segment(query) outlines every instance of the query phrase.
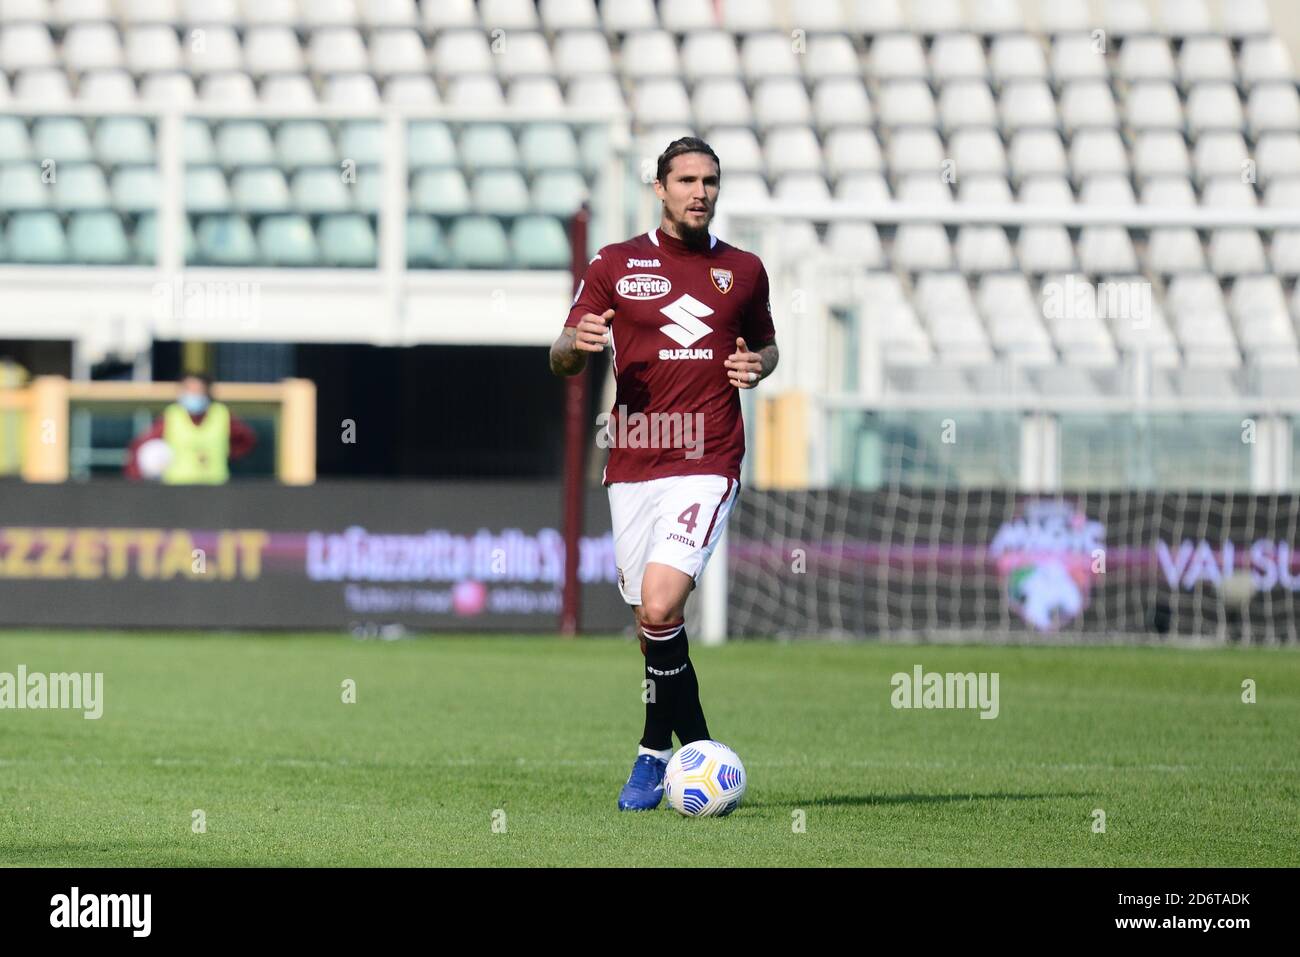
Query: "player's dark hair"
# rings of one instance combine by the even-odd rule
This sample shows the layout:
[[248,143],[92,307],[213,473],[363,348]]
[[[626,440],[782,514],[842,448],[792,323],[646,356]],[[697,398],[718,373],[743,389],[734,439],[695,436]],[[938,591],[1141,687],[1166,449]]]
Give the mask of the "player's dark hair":
[[678,156],[689,153],[702,153],[713,159],[721,176],[721,164],[714,150],[703,140],[697,137],[682,137],[670,143],[664,152],[658,157],[656,179],[661,183],[665,183],[673,159]]
[[180,376],[179,381],[183,382],[188,379],[197,379],[203,383],[206,391],[210,393],[213,386],[213,378],[208,374],[204,372],[194,371],[186,371]]

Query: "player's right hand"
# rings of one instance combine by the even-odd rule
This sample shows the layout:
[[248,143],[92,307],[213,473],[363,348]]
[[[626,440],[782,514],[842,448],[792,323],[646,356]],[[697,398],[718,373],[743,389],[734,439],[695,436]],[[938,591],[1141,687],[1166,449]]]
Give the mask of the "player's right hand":
[[600,315],[589,313],[582,316],[576,328],[575,347],[578,351],[591,352],[602,352],[609,339],[608,324],[614,315],[614,309],[610,308]]

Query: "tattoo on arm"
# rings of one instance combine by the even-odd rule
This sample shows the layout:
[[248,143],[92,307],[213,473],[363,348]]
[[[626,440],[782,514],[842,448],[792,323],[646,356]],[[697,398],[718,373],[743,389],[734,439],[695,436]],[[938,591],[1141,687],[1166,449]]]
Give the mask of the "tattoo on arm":
[[772,341],[757,350],[760,357],[762,371],[761,378],[767,378],[775,368],[779,360],[779,353],[776,342]]
[[572,376],[582,371],[586,364],[586,353],[575,348],[576,334],[576,329],[572,327],[566,327],[552,345],[550,352],[550,367],[553,374],[560,376]]

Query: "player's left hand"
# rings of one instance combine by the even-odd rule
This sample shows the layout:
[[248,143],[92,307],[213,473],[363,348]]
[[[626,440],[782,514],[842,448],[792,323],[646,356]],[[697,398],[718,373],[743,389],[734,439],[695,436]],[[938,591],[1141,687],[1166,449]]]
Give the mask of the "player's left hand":
[[729,356],[723,364],[728,370],[728,376],[732,385],[741,389],[750,389],[755,387],[762,378],[762,362],[759,354],[748,350],[744,338],[737,337],[737,351]]

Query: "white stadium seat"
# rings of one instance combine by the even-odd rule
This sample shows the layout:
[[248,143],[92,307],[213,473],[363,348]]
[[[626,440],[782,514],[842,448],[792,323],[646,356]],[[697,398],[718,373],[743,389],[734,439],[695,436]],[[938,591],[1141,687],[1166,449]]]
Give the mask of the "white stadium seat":
[[1133,147],[1133,162],[1134,174],[1140,182],[1153,177],[1191,177],[1191,163],[1183,135],[1171,130],[1150,130],[1138,135]]
[[818,82],[814,88],[812,105],[815,123],[818,129],[824,131],[847,125],[873,125],[874,113],[863,82],[855,77],[831,77]]
[[[297,73],[305,70],[305,63],[297,37],[292,28],[284,25],[268,25],[248,29],[244,42],[245,68],[256,77],[276,73]],[[148,45],[142,42],[147,55]]]
[[839,127],[829,132],[825,139],[824,148],[827,170],[831,177],[837,179],[845,174],[865,172],[876,173],[883,171],[885,166],[879,141],[873,131],[865,127]]
[[539,10],[543,28],[550,33],[574,29],[596,29],[600,25],[594,0],[540,0]]
[[1300,132],[1300,95],[1293,84],[1268,83],[1256,85],[1249,93],[1246,109],[1247,128],[1250,136],[1256,140],[1265,132]]
[[1191,37],[1184,42],[1178,57],[1178,63],[1181,82],[1185,89],[1196,83],[1211,82],[1236,83],[1236,69],[1231,50],[1226,39],[1220,36]]
[[1047,83],[1040,80],[1027,80],[1010,83],[1003,87],[999,100],[1002,129],[1008,134],[1028,129],[1046,128],[1055,129],[1060,125],[1055,100]]
[[1074,0],[1040,0],[1041,6],[1039,23],[1042,30],[1050,34],[1084,32],[1089,32],[1096,26],[1090,19],[1087,5],[1078,3]]
[[600,5],[603,28],[607,33],[614,34],[628,33],[640,30],[657,29],[659,24],[654,0],[623,0],[623,2],[612,3],[606,2]]
[[1052,71],[1055,81],[1059,84],[1083,80],[1107,80],[1109,74],[1105,54],[1099,50],[1093,38],[1088,35],[1071,34],[1058,37],[1054,41],[1052,51]]
[[1173,84],[1167,81],[1137,82],[1129,87],[1124,104],[1127,123],[1136,130],[1147,130],[1156,129],[1181,131],[1186,124],[1179,95]]
[[968,127],[982,127],[994,129],[998,126],[997,107],[991,91],[983,80],[960,80],[948,83],[942,87],[939,98],[938,107],[940,127],[946,132]]
[[1018,33],[1024,31],[1025,23],[1019,0],[969,0],[968,5],[970,12],[970,26],[976,33],[987,34]]
[[534,0],[479,0],[479,11],[483,25],[489,32],[494,29],[531,31],[539,29],[540,25]]
[[1049,130],[1026,130],[1015,133],[1010,143],[1009,156],[1013,181],[1039,175],[1061,175],[1066,173],[1067,168],[1065,151],[1059,134]]
[[1152,32],[1153,24],[1147,4],[1148,0],[1105,0],[1103,17],[1101,26],[1110,34],[1119,37]]
[[625,39],[621,53],[621,62],[624,75],[633,80],[662,77],[675,77],[680,75],[682,70],[675,41],[670,33],[661,30],[642,32],[630,35]]
[[753,125],[753,116],[749,97],[741,80],[733,78],[713,78],[697,82],[691,97],[696,125],[703,128],[722,125]]
[[790,38],[784,34],[759,33],[746,37],[741,44],[741,62],[744,75],[751,82],[768,77],[800,77],[802,73],[798,60],[793,50]]
[[880,35],[871,44],[868,56],[868,75],[878,81],[901,80],[929,80],[929,70],[919,37],[910,33]]
[[1267,0],[1235,0],[1223,4],[1221,12],[1224,32],[1233,39],[1245,38],[1269,33],[1272,27]]
[[793,79],[772,78],[761,81],[754,86],[751,100],[757,125],[762,131],[774,126],[796,124],[810,125],[812,119],[811,106],[803,82]]
[[1171,36],[1186,36],[1211,33],[1211,19],[1208,6],[1204,0],[1160,0],[1161,7],[1159,25],[1163,32]]
[[972,34],[949,34],[936,37],[930,52],[931,75],[937,85],[955,80],[972,79],[987,80],[988,68],[979,38]]
[[1177,76],[1168,41],[1159,36],[1133,36],[1124,40],[1118,54],[1118,77],[1131,84],[1140,81],[1162,81],[1175,82]]
[[1072,133],[1077,130],[1094,127],[1118,127],[1118,112],[1108,83],[1103,81],[1075,81],[1065,86],[1061,92],[1060,103],[1061,120],[1066,131]]
[[123,55],[117,31],[112,25],[101,23],[71,25],[65,34],[62,46],[63,62],[68,69],[77,73],[100,69],[113,69],[123,65]]
[[990,58],[990,67],[993,78],[999,85],[1015,80],[1045,80],[1049,77],[1041,40],[1030,35],[1004,35],[995,37],[992,42]]
[[663,29],[678,34],[688,34],[696,31],[716,28],[721,25],[716,18],[712,0],[660,0],[659,13]]
[[562,79],[567,80],[577,76],[610,75],[614,72],[613,63],[608,41],[603,34],[592,31],[568,31],[556,37],[552,50],[552,55],[557,74]]
[[919,172],[931,176],[941,169],[946,157],[943,144],[935,130],[928,128],[907,128],[895,132],[888,142],[886,149],[890,171],[896,178]]
[[827,35],[813,35],[808,38],[806,55],[801,57],[805,76],[812,81],[832,77],[860,77],[862,73],[857,53],[848,37],[844,35],[831,34]]
[[791,126],[772,130],[768,135],[764,144],[767,174],[774,179],[789,173],[813,173],[820,176],[825,172],[821,148],[811,129],[801,126]]
[[1244,116],[1240,99],[1234,85],[1225,83],[1207,83],[1194,86],[1188,95],[1186,109],[1188,131],[1194,139],[1204,132],[1216,130],[1241,130],[1244,125]]
[[1274,35],[1266,37],[1247,40],[1243,42],[1238,61],[1243,86],[1250,87],[1261,82],[1295,82],[1295,73],[1290,54],[1285,44],[1280,37]]
[[924,34],[935,34],[949,33],[962,29],[963,21],[961,3],[957,0],[911,0],[910,11],[910,25],[916,32]]
[[725,31],[706,31],[689,34],[683,39],[680,54],[680,58],[685,77],[692,80],[718,76],[737,77],[741,75],[740,57],[734,37]]
[[883,84],[880,89],[878,106],[881,125],[887,128],[916,125],[934,127],[937,120],[936,107],[928,84],[922,81],[905,80]]

